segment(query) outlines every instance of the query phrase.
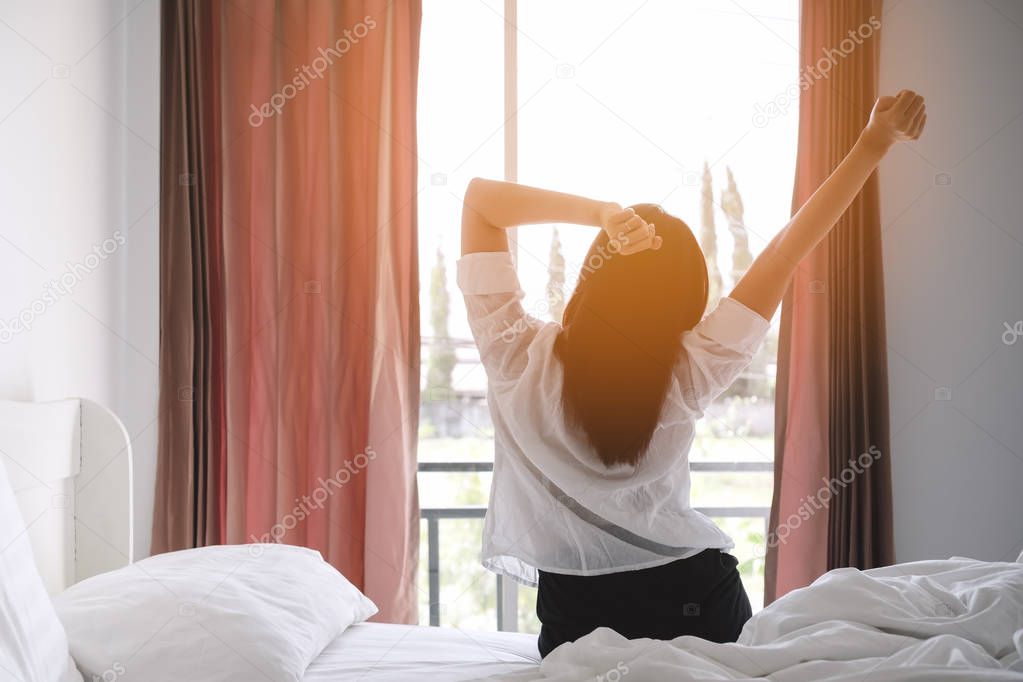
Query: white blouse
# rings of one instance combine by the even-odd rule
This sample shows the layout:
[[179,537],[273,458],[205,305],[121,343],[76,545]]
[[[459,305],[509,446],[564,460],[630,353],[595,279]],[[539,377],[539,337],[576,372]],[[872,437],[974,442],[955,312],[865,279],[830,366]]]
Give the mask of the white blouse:
[[691,508],[688,454],[695,435],[694,425],[710,402],[724,391],[751,360],[768,330],[769,322],[734,299],[726,298],[692,330],[681,335],[682,351],[659,423],[645,455],[637,465],[604,466],[581,434],[565,424],[561,406],[562,368],[552,349],[561,325],[528,317],[521,304],[523,296],[509,252],[468,253],[457,262],[457,281],[465,299],[469,321],[488,379],[488,399],[495,430],[494,473],[483,533],[482,560],[484,567],[530,586],[537,585],[537,569],[564,574],[593,575],[651,567],[693,555],[707,548],[731,549],[735,543],[707,517]]

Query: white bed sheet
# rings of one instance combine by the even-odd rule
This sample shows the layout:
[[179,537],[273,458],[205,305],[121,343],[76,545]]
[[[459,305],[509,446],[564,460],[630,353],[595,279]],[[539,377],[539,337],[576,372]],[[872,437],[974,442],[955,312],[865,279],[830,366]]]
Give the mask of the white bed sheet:
[[302,682],[364,681],[369,682],[460,682],[518,673],[537,672],[540,659],[535,635],[516,633],[467,631],[458,629],[373,623],[361,623],[350,627],[326,647],[307,669]]
[[921,561],[863,571],[847,568],[833,570],[805,588],[787,594],[748,620],[737,643],[719,644],[686,635],[666,642],[647,639],[629,640],[604,627],[554,651],[543,660],[539,673],[515,674],[499,678],[506,681],[575,682],[598,679],[634,682],[687,682],[771,680],[775,682],[981,682],[1023,682],[1023,564],[954,558],[946,561]]

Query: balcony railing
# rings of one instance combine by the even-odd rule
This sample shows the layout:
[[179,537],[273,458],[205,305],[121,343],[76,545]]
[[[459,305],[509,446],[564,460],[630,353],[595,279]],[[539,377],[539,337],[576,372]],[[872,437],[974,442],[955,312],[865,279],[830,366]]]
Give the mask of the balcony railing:
[[[439,525],[441,520],[454,519],[484,519],[486,506],[460,506],[421,508],[421,518],[427,522],[429,610],[429,622],[431,626],[440,626],[440,556]],[[497,629],[504,631],[516,631],[518,627],[518,585],[513,581],[497,576]],[[697,507],[696,510],[712,518],[762,518],[764,526],[764,537],[767,537],[770,507]],[[694,472],[773,472],[773,462],[741,462],[690,462],[690,469]],[[492,462],[423,462],[418,465],[419,473],[485,473],[494,471]]]

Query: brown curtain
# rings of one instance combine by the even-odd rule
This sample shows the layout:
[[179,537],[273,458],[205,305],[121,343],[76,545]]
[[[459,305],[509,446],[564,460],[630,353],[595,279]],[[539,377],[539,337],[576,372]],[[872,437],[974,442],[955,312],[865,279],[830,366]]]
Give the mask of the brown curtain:
[[[776,406],[775,485],[767,552],[765,601],[770,602],[793,589],[803,587],[828,570],[841,567],[867,568],[894,563],[884,298],[877,174],[873,176],[826,240],[801,265],[783,301]],[[867,120],[876,96],[882,9],[880,0],[852,0],[840,3],[805,0],[801,3],[800,49],[801,79],[810,84],[801,91],[797,165],[793,201],[793,213],[810,197],[852,147]]]
[[161,409],[153,553],[217,543],[276,541],[314,547],[379,605],[378,620],[415,623],[419,525],[415,465],[419,371],[415,107],[421,3],[380,0],[167,0],[163,2],[161,228]]

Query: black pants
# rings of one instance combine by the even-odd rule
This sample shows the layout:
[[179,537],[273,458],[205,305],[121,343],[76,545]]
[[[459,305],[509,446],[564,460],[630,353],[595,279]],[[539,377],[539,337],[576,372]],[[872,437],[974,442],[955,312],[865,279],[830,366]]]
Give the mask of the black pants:
[[751,614],[750,603],[740,580],[735,557],[716,549],[708,549],[692,557],[651,568],[592,576],[576,576],[540,571],[537,601],[537,615],[542,624],[538,642],[539,653],[544,657],[562,643],[576,640],[603,625],[628,638],[649,638],[667,640],[683,635],[692,635],[715,642],[734,642]]

